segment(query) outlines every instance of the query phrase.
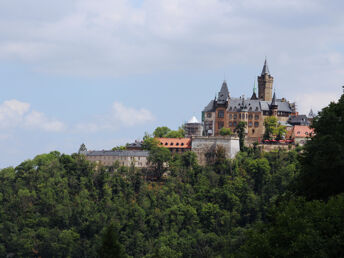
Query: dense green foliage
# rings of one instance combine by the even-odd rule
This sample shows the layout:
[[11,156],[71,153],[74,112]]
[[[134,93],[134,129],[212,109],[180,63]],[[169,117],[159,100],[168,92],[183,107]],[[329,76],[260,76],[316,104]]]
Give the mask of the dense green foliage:
[[344,251],[344,158],[343,154],[344,138],[344,94],[337,103],[332,103],[321,111],[319,115],[314,119],[312,125],[316,134],[305,146],[300,155],[300,173],[290,185],[288,194],[280,198],[280,202],[275,203],[264,222],[259,222],[249,230],[244,244],[236,254],[236,257],[343,257]]
[[333,195],[344,192],[344,93],[337,103],[332,103],[327,107],[322,110],[318,116],[314,118],[312,126],[313,126],[315,134],[305,147],[301,157],[303,174],[302,172],[297,190],[300,194],[305,196],[309,199],[326,199]]
[[252,223],[263,219],[271,203],[286,187],[297,171],[298,163],[294,152],[281,152],[261,153],[252,151],[251,153],[242,153],[234,160],[215,161],[211,166],[199,167],[193,152],[173,156],[169,163],[170,176],[164,181],[152,182],[143,180],[148,172],[130,168],[120,167],[111,172],[106,168],[97,169],[80,155],[62,155],[57,152],[37,156],[35,159],[26,161],[15,168],[7,168],[0,171],[0,180],[2,184],[0,192],[0,257],[13,253],[16,257],[32,257],[36,255],[44,257],[96,257],[104,242],[103,240],[110,224],[117,225],[115,234],[128,255],[135,257],[212,257],[216,255],[224,255],[241,246],[245,230]]
[[274,138],[277,140],[280,140],[284,138],[286,133],[286,127],[282,125],[279,124],[277,118],[274,116],[269,116],[271,117],[266,117],[264,120],[265,132],[263,136],[263,139],[266,140],[270,140]]
[[177,130],[172,130],[169,128],[165,126],[161,127],[158,127],[154,130],[153,135],[154,137],[175,138],[181,138],[185,137],[185,132],[183,128],[181,127]]

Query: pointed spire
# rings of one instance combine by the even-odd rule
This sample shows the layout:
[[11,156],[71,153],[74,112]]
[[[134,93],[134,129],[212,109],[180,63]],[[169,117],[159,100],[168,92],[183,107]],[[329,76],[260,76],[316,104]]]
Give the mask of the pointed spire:
[[276,96],[275,92],[274,92],[271,104],[271,107],[276,106],[277,106],[276,103]]
[[253,93],[251,97],[251,100],[257,100],[258,98],[256,94],[256,81],[254,81]]
[[228,95],[229,92],[228,87],[225,79],[224,81],[221,88],[220,92],[227,93]]
[[218,94],[218,102],[221,103],[225,103],[229,97],[229,92],[228,87],[226,81],[224,81],[221,88],[220,92]]
[[315,115],[312,109],[311,109],[308,115],[308,118],[314,118],[315,116]]
[[265,57],[265,60],[261,75],[265,75],[266,74],[270,75],[269,68],[268,67],[267,60]]

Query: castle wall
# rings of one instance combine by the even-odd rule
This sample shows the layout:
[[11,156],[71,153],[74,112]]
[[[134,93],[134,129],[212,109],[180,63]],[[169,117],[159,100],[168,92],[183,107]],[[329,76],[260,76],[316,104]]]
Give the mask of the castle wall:
[[208,136],[204,136],[202,137],[192,137],[192,151],[196,153],[198,160],[199,164],[204,165],[206,164],[206,158],[205,154],[209,151],[213,151],[219,146],[223,147],[225,150],[227,159],[228,158],[234,158],[236,154],[240,151],[239,143],[239,139],[235,137],[231,137],[227,136],[228,137],[218,136],[214,137],[212,136],[206,137]]

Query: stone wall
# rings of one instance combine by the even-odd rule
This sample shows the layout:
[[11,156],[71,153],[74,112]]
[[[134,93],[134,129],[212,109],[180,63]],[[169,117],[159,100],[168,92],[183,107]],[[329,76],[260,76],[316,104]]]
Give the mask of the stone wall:
[[206,164],[206,159],[205,154],[209,151],[214,151],[219,146],[223,147],[225,150],[227,158],[234,158],[236,154],[240,151],[239,142],[239,138],[235,137],[213,136],[204,136],[200,137],[192,137],[192,145],[191,150],[196,153],[198,160],[199,164],[204,165]]

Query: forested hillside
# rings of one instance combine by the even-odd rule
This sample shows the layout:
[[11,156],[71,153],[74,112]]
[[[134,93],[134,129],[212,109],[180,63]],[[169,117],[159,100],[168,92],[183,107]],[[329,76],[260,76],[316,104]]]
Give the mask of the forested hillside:
[[[40,155],[15,167],[0,170],[0,257],[341,257],[344,252],[344,222],[343,167],[344,95],[339,102],[323,110],[314,122],[316,136],[301,152],[281,150],[265,153],[257,149],[246,149],[233,160],[226,159],[221,148],[216,151],[208,165],[204,167],[199,166],[193,153],[189,152],[171,157],[168,165],[169,176],[151,180],[150,171],[114,166],[110,168],[96,167],[79,154],[67,155],[56,152]],[[333,130],[324,130],[325,124]],[[159,165],[151,169],[162,169]]]

